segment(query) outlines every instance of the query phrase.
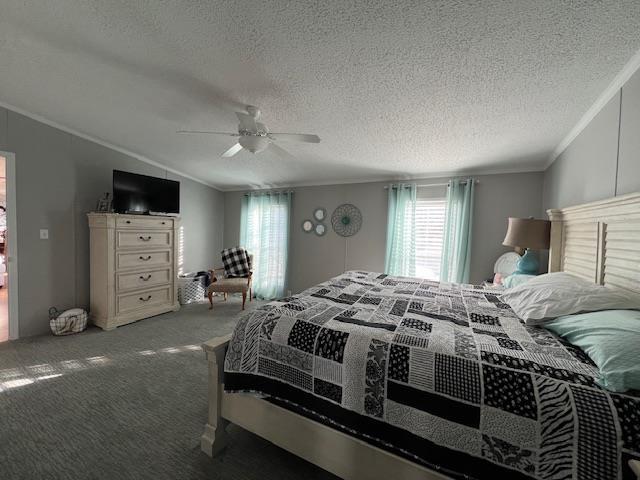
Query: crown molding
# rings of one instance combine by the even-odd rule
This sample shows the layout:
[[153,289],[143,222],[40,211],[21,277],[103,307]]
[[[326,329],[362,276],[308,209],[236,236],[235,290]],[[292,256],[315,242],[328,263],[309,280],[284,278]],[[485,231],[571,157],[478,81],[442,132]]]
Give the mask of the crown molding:
[[614,78],[592,105],[584,114],[573,128],[561,141],[552,152],[545,165],[545,170],[554,162],[588,125],[609,101],[613,98],[629,79],[640,67],[640,49],[625,65],[619,73]]
[[42,116],[0,101],[0,107],[24,116],[41,123],[78,137],[89,141],[110,149],[156,167],[212,188],[219,191],[224,191],[210,183],[186,173],[163,164],[99,138],[86,134],[58,123]]

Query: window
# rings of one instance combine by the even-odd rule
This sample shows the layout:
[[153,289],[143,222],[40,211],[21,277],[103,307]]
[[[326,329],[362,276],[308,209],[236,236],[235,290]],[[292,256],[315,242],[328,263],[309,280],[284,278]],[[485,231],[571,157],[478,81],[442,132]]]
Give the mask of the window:
[[[256,207],[254,203],[253,208],[248,212],[247,225],[247,235],[244,246],[254,257],[256,279],[264,279],[268,283],[284,286],[285,280],[286,266],[282,261],[282,250],[287,241],[288,215],[287,206],[278,204]],[[256,291],[261,292],[259,284]]]
[[413,276],[435,280],[440,280],[440,268],[443,249],[444,228],[446,212],[446,186],[438,186],[418,187],[414,184],[406,184],[389,187],[389,205],[387,235],[387,248],[385,262],[385,272],[392,275]]
[[419,189],[415,207],[415,273],[417,277],[425,278],[433,280],[440,280],[440,266],[442,253],[445,217],[446,205],[446,198],[420,198],[423,189]]
[[283,193],[254,194],[244,196],[241,223],[241,244],[253,257],[253,292],[256,297],[269,300],[283,296],[285,288],[287,267],[289,220],[291,195],[288,191]]

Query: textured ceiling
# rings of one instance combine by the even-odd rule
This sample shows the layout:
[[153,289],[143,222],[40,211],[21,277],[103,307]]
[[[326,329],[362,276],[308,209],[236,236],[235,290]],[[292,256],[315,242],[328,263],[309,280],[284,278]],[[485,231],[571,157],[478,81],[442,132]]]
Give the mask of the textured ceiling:
[[[224,189],[248,186],[343,182],[461,171],[469,172],[540,168],[551,152],[640,46],[640,3],[636,1],[378,1],[174,1],[0,0],[0,101],[162,163]],[[236,130],[235,111],[248,104],[258,105],[271,131],[316,133],[323,139],[319,145],[283,144],[296,158],[285,160],[266,152],[256,155],[244,152],[228,160],[218,156],[234,143],[232,138],[178,136],[176,129]]]

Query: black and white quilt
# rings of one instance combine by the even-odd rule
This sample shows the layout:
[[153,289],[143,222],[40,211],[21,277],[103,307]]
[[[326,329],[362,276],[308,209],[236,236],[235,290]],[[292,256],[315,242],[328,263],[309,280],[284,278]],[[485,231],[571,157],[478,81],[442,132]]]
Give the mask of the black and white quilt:
[[261,393],[271,401],[452,477],[484,479],[517,478],[596,480],[635,479],[627,460],[640,458],[640,395],[610,393],[594,384],[599,371],[582,351],[564,342],[542,328],[525,326],[495,292],[470,285],[448,284],[367,272],[348,272],[299,294],[266,304],[242,317],[234,332],[225,361],[225,390]]

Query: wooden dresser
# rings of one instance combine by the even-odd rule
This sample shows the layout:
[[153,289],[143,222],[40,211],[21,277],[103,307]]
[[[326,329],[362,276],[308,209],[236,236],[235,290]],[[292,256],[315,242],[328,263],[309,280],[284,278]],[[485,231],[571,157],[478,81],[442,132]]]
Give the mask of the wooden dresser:
[[177,268],[179,219],[174,217],[147,216],[104,213],[88,213],[90,232],[90,317],[94,324],[107,330],[148,317],[179,309],[177,298]]

